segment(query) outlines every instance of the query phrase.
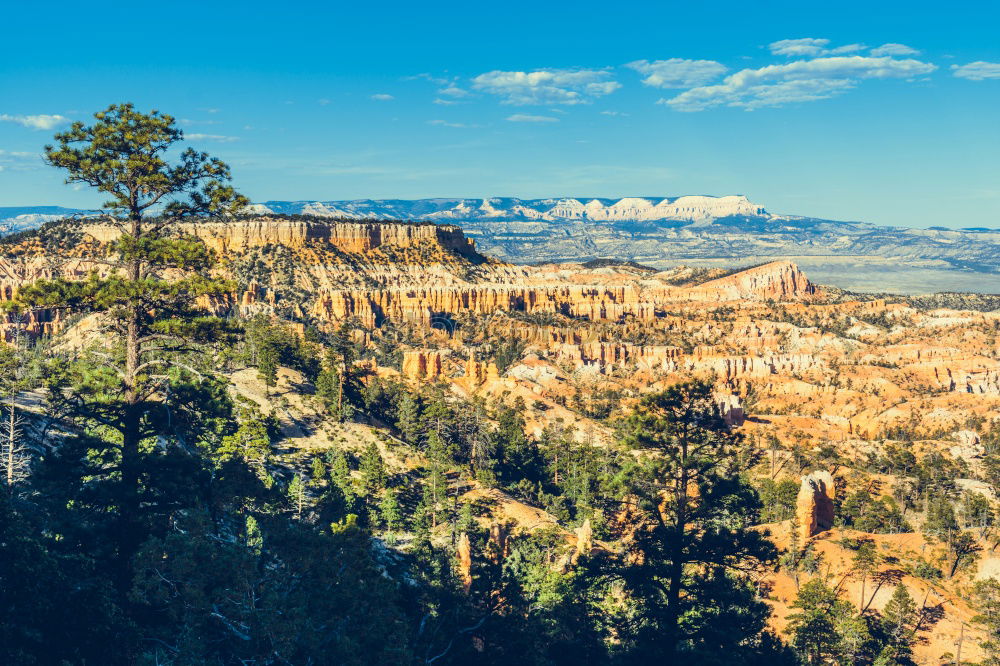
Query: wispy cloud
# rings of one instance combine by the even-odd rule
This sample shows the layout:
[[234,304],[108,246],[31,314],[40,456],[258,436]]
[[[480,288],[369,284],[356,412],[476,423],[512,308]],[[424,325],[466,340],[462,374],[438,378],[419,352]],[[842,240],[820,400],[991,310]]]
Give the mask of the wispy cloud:
[[866,47],[861,44],[850,44],[828,49],[831,40],[816,38],[798,38],[775,41],[767,46],[772,54],[793,57],[813,57],[844,54],[858,52]]
[[406,81],[425,80],[440,86],[449,84],[453,79],[425,72],[414,75],[405,77],[402,80]]
[[391,101],[395,99],[393,95],[385,93],[378,93],[370,96],[371,99],[377,101]]
[[548,123],[559,122],[558,118],[548,116],[525,114],[514,114],[506,118],[507,121],[512,122],[535,123]]
[[50,130],[69,122],[68,118],[58,114],[18,115],[0,114],[0,121],[5,122],[12,122],[34,130]]
[[10,170],[15,171],[26,170],[36,168],[42,166],[42,160],[40,155],[31,152],[15,151],[7,151],[0,148],[0,171]]
[[887,43],[870,50],[871,56],[902,56],[917,55],[921,52],[907,45],[896,43]]
[[937,69],[936,65],[912,59],[896,59],[889,57],[837,56],[804,60],[754,69],[744,69],[725,78],[720,84],[692,88],[672,98],[658,101],[680,111],[699,111],[718,106],[728,106],[751,110],[797,102],[811,101],[833,97],[855,87],[860,80],[898,78],[905,79],[925,75]]
[[647,86],[663,88],[688,88],[703,85],[717,78],[728,70],[725,66],[715,61],[707,60],[690,60],[679,58],[652,61],[640,60],[628,63],[626,66],[644,75],[642,83]]
[[454,84],[451,84],[439,90],[437,94],[444,96],[454,98],[463,98],[471,96],[471,92]]
[[188,133],[184,135],[186,139],[196,141],[209,141],[227,143],[235,142],[240,140],[240,137],[226,135],[195,133]]
[[978,81],[989,79],[1000,79],[1000,63],[996,63],[983,61],[976,61],[963,65],[952,65],[951,68],[953,76],[966,79]]
[[454,128],[477,128],[482,125],[447,121],[440,119],[429,120],[427,124],[438,126]]
[[616,117],[626,117],[630,115],[630,114],[624,112],[612,110],[605,110],[600,112],[601,115]]
[[215,125],[220,124],[221,121],[215,120],[199,120],[183,118],[178,121],[179,125],[186,126],[209,125]]
[[610,94],[622,86],[611,78],[609,70],[577,69],[548,69],[529,72],[517,71],[493,71],[481,74],[472,79],[473,88],[502,98],[502,103],[517,105],[570,105],[590,103],[593,99]]

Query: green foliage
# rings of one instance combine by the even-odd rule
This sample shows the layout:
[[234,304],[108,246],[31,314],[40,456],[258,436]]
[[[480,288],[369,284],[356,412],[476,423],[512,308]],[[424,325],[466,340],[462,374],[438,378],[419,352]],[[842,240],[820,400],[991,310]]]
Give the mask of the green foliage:
[[281,663],[335,663],[340,664],[407,663],[410,658],[402,604],[394,585],[381,574],[371,556],[365,535],[351,522],[330,535],[312,529],[271,520],[260,523],[260,550],[214,537],[208,521],[196,514],[184,522],[183,529],[145,544],[137,557],[137,576],[133,596],[136,604],[155,612],[146,628],[142,659],[148,663]]
[[252,418],[242,423],[235,433],[223,437],[221,445],[215,450],[215,455],[220,463],[224,463],[235,458],[239,459],[255,470],[262,479],[269,478],[267,469],[271,459],[271,439],[266,422],[259,418]]
[[325,482],[327,475],[327,468],[322,458],[317,456],[312,459],[310,470],[310,484],[315,485],[320,485]]
[[766,477],[760,481],[757,489],[762,503],[761,518],[762,522],[780,522],[792,518],[795,514],[797,496],[799,489],[799,483],[791,479],[784,479],[777,482]]
[[876,534],[898,533],[911,531],[911,527],[904,519],[901,509],[893,498],[878,495],[878,483],[870,483],[848,495],[841,503],[835,517],[838,524],[864,532]]
[[362,482],[365,495],[372,499],[386,486],[387,478],[387,473],[383,459],[376,444],[371,441],[362,455],[360,469],[362,477]]
[[914,641],[913,635],[917,618],[917,606],[904,585],[897,585],[892,596],[883,609],[882,614],[882,628],[885,638],[885,644],[875,663],[882,665],[898,664],[905,665],[912,664],[912,648]]
[[1000,581],[994,578],[975,582],[973,590],[973,601],[978,611],[975,621],[986,631],[986,637],[981,646],[986,654],[983,664],[987,666],[1000,666]]
[[[623,644],[635,661],[648,663],[651,659],[675,659],[688,652],[695,661],[711,655],[753,654],[755,645],[762,645],[768,611],[766,605],[755,598],[741,572],[768,565],[778,557],[774,548],[759,532],[748,529],[757,521],[760,504],[756,494],[742,476],[754,462],[752,455],[742,455],[743,440],[722,421],[709,384],[694,381],[643,397],[630,420],[627,440],[639,455],[629,483],[629,493],[636,498],[634,536],[625,555],[627,563],[616,571],[635,610],[637,620],[621,627]],[[740,617],[727,632],[714,629]],[[725,596],[726,603],[710,601]]]
[[387,530],[391,532],[399,529],[402,523],[403,516],[401,507],[398,500],[396,492],[392,490],[387,490],[379,504],[379,512],[381,519]]
[[791,642],[809,664],[821,664],[839,657],[842,653],[842,636],[838,629],[838,623],[842,618],[853,616],[853,610],[850,604],[838,598],[836,592],[827,586],[821,578],[814,578],[802,586],[792,607],[798,611],[790,615],[788,628],[793,638]]

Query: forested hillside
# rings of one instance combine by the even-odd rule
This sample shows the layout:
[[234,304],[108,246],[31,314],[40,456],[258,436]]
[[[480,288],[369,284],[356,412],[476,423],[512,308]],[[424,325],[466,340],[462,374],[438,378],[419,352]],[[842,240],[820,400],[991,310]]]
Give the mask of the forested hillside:
[[830,664],[999,663],[1000,599],[996,490],[1000,487],[1000,316],[985,299],[890,301],[827,293],[787,261],[730,272],[680,268],[665,272],[614,262],[513,267],[481,254],[455,226],[249,214],[225,164],[203,153],[176,150],[183,138],[171,117],[118,104],[56,136],[45,156],[68,180],[103,192],[109,214],[99,219],[62,220],[0,239],[0,299],[6,314],[0,351],[0,664],[498,664]]

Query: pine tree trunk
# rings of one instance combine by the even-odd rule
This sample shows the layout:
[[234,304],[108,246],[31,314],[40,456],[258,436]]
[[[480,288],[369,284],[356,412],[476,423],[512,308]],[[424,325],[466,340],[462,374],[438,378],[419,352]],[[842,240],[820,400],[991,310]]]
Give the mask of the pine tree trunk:
[[[131,559],[138,547],[139,481],[139,449],[141,413],[140,390],[138,383],[138,371],[141,353],[140,332],[141,305],[136,301],[127,306],[126,319],[124,389],[124,401],[122,419],[121,479],[122,487],[118,546],[119,568],[119,592],[126,594],[131,586]],[[127,280],[137,286],[142,276],[141,260],[136,257],[131,260],[127,270]],[[137,213],[132,216],[131,234],[137,241],[142,231],[141,219]]]
[[15,469],[17,464],[16,457],[16,420],[14,400],[14,394],[12,393],[8,400],[8,409],[9,415],[5,462],[6,470],[6,480],[8,492],[13,492],[15,480]]

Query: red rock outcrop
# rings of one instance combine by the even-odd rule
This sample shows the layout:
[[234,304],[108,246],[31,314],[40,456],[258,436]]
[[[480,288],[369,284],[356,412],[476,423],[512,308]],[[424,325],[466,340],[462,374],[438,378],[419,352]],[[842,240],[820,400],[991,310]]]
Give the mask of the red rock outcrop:
[[459,577],[463,584],[464,591],[468,594],[471,589],[472,581],[472,561],[471,546],[468,534],[462,533],[458,539],[456,551]]
[[822,470],[802,477],[801,483],[796,503],[796,515],[798,524],[800,543],[803,544],[812,536],[833,527],[834,515],[835,483],[832,475],[828,471]]
[[442,355],[441,351],[421,350],[404,351],[402,365],[402,377],[414,381],[432,381],[442,375]]

